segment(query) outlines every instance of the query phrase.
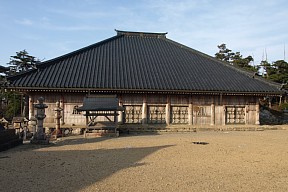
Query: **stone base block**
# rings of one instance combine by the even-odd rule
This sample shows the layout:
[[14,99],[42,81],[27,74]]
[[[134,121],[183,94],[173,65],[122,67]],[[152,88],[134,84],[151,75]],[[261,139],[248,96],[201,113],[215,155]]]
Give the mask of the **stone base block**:
[[49,143],[49,139],[38,139],[40,140],[36,139],[32,139],[31,141],[30,139],[30,143],[33,144],[37,144],[48,145]]

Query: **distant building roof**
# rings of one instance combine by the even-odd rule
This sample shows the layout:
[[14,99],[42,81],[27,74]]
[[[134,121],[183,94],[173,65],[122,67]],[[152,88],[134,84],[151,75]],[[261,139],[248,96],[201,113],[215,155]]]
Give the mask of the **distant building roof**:
[[5,67],[0,65],[0,73],[4,72],[9,71],[9,67]]
[[117,35],[105,40],[51,60],[38,64],[37,69],[33,69],[27,72],[9,78],[11,87],[20,89],[39,90],[44,89],[73,91],[77,90],[88,91],[134,91],[188,92],[193,92],[208,93],[219,92],[241,94],[249,94],[253,93],[262,94],[280,94],[279,85],[265,80],[260,77],[254,77],[253,73],[248,72],[218,60],[212,57],[188,47],[166,38],[166,33],[151,33],[122,31],[116,30]]

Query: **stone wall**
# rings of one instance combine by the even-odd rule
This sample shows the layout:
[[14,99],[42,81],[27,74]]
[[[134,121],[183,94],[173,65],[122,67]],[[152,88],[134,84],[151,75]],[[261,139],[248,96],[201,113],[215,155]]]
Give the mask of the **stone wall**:
[[276,111],[265,109],[261,109],[260,112],[260,124],[267,125],[273,125],[288,124],[288,113],[284,113]]

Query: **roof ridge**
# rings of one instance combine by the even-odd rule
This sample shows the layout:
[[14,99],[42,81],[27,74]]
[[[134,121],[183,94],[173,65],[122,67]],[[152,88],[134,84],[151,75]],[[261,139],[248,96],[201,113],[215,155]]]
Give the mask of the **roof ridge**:
[[160,38],[158,37],[166,38],[166,34],[167,36],[168,32],[163,33],[149,32],[144,32],[128,31],[124,31],[115,29],[116,33],[117,31],[117,36],[121,35],[130,36],[134,36],[147,37],[151,37]]

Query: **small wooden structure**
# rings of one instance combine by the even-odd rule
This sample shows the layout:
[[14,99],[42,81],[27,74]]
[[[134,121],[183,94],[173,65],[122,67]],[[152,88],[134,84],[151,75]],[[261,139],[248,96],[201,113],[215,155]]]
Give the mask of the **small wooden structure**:
[[23,134],[26,135],[27,128],[29,120],[24,117],[13,117],[12,121],[13,123],[13,128],[15,129],[16,133],[20,133],[19,134],[23,131]]
[[88,95],[90,96],[84,98],[83,102],[83,106],[80,107],[76,110],[81,111],[85,111],[86,123],[86,128],[84,132],[84,137],[91,136],[101,136],[106,135],[117,136],[118,132],[117,131],[117,122],[118,111],[124,111],[124,108],[119,106],[119,102],[117,97],[114,95],[93,95],[95,96]]
[[8,123],[9,123],[3,116],[0,120],[0,125],[1,123],[3,127],[7,129],[8,127]]

